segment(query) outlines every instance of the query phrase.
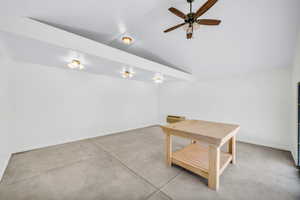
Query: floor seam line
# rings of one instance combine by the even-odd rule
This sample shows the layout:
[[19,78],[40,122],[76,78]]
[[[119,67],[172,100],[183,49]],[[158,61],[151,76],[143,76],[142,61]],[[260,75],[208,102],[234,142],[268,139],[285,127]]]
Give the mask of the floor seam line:
[[179,172],[179,173],[169,180],[169,181],[159,188],[159,191],[169,198],[171,200],[173,199],[167,194],[163,191],[161,190],[163,189],[171,182],[176,178],[184,172],[182,171]]
[[44,174],[46,174],[52,171],[53,171],[64,168],[65,167],[71,166],[83,161],[85,161],[91,159],[95,157],[97,157],[97,155],[93,156],[92,156],[88,158],[79,160],[77,161],[71,162],[67,164],[60,166],[45,170],[45,171],[38,173],[35,175],[34,176],[22,179],[19,180],[11,183],[7,183],[1,182],[1,184],[6,185],[12,185],[22,182],[35,178],[36,178]]
[[123,162],[115,155],[114,154],[109,152],[103,147],[97,143],[95,143],[91,141],[95,145],[102,150],[114,158],[118,161],[125,167],[133,173],[138,177],[145,181],[146,182],[150,185],[156,190],[154,191],[158,191],[160,189],[154,185],[146,179],[140,175],[128,166]]
[[88,141],[91,143],[96,146],[100,149],[104,151],[111,156],[117,160],[124,166],[129,170],[134,173],[134,174],[140,178],[145,181],[153,187],[155,188],[155,191],[150,194],[149,195],[145,200],[149,199],[150,198],[157,193],[160,192],[162,193],[171,200],[172,198],[164,192],[160,189],[162,189],[166,186],[173,180],[178,176],[184,172],[181,171],[173,177],[163,185],[161,187],[157,187],[150,182],[146,179],[140,175],[128,166],[123,162],[114,154],[105,149],[106,148],[102,145],[92,141]]
[[178,176],[184,172],[182,172],[181,171],[173,177],[163,185],[160,187],[159,188],[160,190],[164,188],[166,186]]
[[172,198],[164,192],[161,190],[158,191],[160,192],[164,195],[170,200],[172,200]]
[[147,200],[151,198],[151,197],[161,191],[157,190],[155,190],[155,191],[148,195],[144,200]]

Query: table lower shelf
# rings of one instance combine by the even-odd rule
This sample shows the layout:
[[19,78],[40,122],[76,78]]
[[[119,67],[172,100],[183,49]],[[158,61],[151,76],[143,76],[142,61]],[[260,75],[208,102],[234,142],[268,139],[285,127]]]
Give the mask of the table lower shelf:
[[[197,144],[191,144],[187,146],[182,149],[172,153],[172,163],[173,163],[193,172],[203,177],[208,178],[209,166],[209,151],[208,147],[204,146],[202,146],[196,143]],[[229,164],[232,159],[232,155],[226,152],[221,151],[220,154],[220,168],[219,175],[221,175],[224,170],[228,164]]]

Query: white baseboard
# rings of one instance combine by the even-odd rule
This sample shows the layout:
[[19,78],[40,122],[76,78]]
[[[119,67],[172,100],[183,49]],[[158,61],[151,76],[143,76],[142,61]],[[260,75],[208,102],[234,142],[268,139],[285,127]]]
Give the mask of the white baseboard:
[[293,151],[291,151],[292,156],[296,166],[297,166],[298,162],[297,152]]
[[7,167],[8,163],[10,159],[10,154],[1,154],[0,157],[0,184],[2,179],[2,178]]
[[270,147],[276,149],[278,149],[287,151],[291,151],[291,149],[290,145],[284,144],[274,143],[270,142],[262,141],[256,139],[252,139],[244,137],[238,137],[237,139],[238,141],[252,144],[263,146]]
[[118,129],[104,132],[100,131],[96,134],[84,135],[86,136],[72,138],[68,139],[61,140],[56,142],[53,142],[45,144],[32,144],[28,146],[24,146],[17,149],[13,152],[11,153],[19,153],[33,150],[41,148],[43,148],[56,145],[68,143],[81,140],[97,137],[103,136],[120,133],[132,130],[149,127],[154,126],[158,123],[152,123],[150,124],[145,124],[140,126],[136,126],[131,128],[122,129]]

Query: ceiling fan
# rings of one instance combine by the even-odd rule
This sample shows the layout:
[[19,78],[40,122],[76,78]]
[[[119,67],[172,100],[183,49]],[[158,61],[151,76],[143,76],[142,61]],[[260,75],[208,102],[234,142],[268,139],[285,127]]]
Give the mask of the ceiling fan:
[[221,20],[209,19],[197,19],[201,16],[211,8],[218,0],[209,0],[201,7],[194,13],[192,10],[192,4],[194,0],[187,0],[187,1],[190,5],[190,13],[186,14],[173,7],[169,8],[168,10],[177,16],[183,19],[184,23],[179,24],[164,31],[166,33],[174,30],[185,25],[187,25],[186,32],[186,37],[187,39],[191,39],[193,35],[194,28],[198,25],[219,25],[221,22]]

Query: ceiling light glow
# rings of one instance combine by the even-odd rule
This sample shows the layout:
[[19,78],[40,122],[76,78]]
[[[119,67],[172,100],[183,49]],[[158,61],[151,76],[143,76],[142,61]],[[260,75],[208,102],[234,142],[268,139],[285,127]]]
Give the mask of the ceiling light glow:
[[160,73],[156,73],[153,78],[153,81],[156,83],[163,83],[164,79],[164,76]]
[[121,72],[122,77],[125,78],[132,78],[135,74],[135,73],[132,68],[126,69],[127,68],[123,68]]
[[69,62],[67,66],[72,69],[80,69],[80,70],[84,69],[84,67],[81,63],[80,60],[76,59],[73,59],[70,63]]
[[125,36],[123,37],[122,38],[123,43],[128,45],[132,43],[133,39],[131,37]]

